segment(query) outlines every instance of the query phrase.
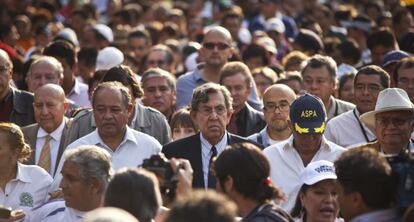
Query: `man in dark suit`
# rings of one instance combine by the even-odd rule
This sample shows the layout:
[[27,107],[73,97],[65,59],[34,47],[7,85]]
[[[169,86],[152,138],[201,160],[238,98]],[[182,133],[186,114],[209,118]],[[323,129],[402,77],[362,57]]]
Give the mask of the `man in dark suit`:
[[196,88],[193,93],[190,115],[193,120],[200,129],[200,133],[183,139],[172,142],[164,146],[162,151],[167,158],[181,158],[189,160],[194,171],[193,178],[193,187],[198,188],[215,188],[215,179],[211,172],[211,168],[210,164],[213,158],[220,154],[226,147],[227,145],[239,142],[247,142],[247,139],[231,134],[226,131],[226,125],[228,124],[232,114],[232,99],[228,90],[223,86],[213,83],[207,83]]
[[224,85],[230,92],[233,99],[233,114],[227,127],[227,130],[232,133],[245,137],[261,131],[266,125],[263,115],[263,113],[252,108],[247,102],[248,97],[253,87],[253,78],[249,69],[243,62],[229,62],[220,70],[220,84]]
[[59,162],[65,148],[64,145],[64,141],[70,125],[70,120],[63,116],[68,105],[65,99],[65,93],[61,86],[54,84],[47,84],[38,88],[35,92],[33,105],[35,117],[37,123],[27,126],[22,129],[25,135],[26,140],[30,145],[32,149],[32,154],[26,164],[36,164],[42,167],[52,175],[56,174],[56,168]]

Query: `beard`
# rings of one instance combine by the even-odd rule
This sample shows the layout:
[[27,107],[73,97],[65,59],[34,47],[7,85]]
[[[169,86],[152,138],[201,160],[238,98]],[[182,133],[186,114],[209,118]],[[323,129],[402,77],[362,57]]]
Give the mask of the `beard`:
[[269,125],[267,126],[270,128],[272,128],[270,129],[278,132],[281,132],[287,129],[288,127],[288,122],[284,120],[275,120]]

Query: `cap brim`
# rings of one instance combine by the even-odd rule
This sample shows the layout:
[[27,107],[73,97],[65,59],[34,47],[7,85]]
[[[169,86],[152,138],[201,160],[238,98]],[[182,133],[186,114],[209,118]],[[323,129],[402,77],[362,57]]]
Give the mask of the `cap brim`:
[[313,178],[306,181],[302,181],[305,183],[303,184],[309,185],[313,185],[318,182],[329,179],[333,179],[336,180],[337,178],[338,177],[334,174],[327,174],[323,175],[320,175],[316,177],[313,177]]
[[375,111],[371,111],[363,114],[360,116],[360,120],[365,124],[368,126],[373,127],[375,127],[375,115],[379,113],[391,111],[409,111],[414,112],[414,108],[402,107],[390,107],[388,108],[384,108],[380,110]]

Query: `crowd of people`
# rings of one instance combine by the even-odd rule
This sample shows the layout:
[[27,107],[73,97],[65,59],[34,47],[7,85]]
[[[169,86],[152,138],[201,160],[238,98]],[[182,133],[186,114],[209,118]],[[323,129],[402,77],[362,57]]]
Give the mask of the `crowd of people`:
[[406,0],[318,0],[176,0],[172,1],[152,0],[33,0],[29,1],[0,1],[0,206],[0,221],[67,221],[184,222],[195,221],[292,222],[381,222],[414,221],[414,61],[414,2]]

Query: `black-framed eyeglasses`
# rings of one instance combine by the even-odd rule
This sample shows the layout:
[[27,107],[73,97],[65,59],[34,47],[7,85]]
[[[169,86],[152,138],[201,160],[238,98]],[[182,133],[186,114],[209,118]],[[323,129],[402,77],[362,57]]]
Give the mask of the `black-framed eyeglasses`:
[[230,47],[228,44],[222,43],[218,43],[206,42],[208,43],[204,43],[203,46],[205,48],[211,50],[217,47],[220,50],[224,50]]
[[267,112],[275,112],[277,108],[278,109],[282,112],[286,112],[289,111],[290,105],[289,103],[280,103],[279,105],[275,104],[267,104],[264,106],[264,110]]

